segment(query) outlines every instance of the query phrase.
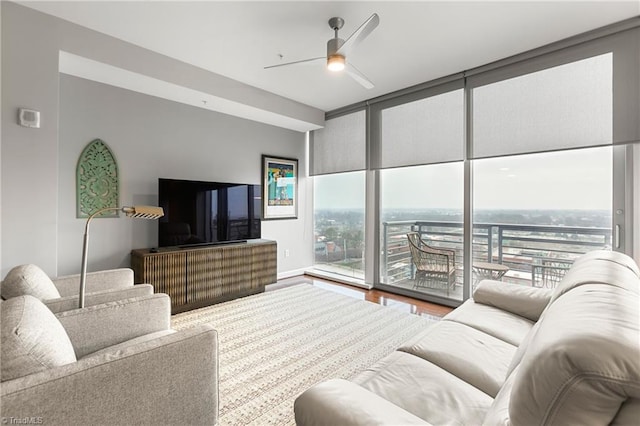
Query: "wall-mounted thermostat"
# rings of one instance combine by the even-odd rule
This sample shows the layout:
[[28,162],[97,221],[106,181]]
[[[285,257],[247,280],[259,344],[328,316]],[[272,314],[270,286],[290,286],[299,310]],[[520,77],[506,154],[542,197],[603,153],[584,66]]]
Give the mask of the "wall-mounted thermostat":
[[40,112],[35,110],[20,108],[19,111],[19,123],[21,126],[33,128],[40,128]]

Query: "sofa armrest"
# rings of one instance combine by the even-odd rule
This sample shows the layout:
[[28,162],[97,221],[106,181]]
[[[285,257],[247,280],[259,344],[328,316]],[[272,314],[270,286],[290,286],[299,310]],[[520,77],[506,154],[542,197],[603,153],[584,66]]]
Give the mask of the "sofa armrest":
[[369,391],[354,383],[341,379],[333,379],[316,385],[302,393],[294,402],[295,420],[297,426],[329,426],[333,425],[350,426],[360,425],[364,426],[373,425],[429,425],[429,423],[385,399]]
[[168,295],[159,293],[141,297],[121,300],[55,314],[64,327],[71,341],[78,359],[86,355],[116,344],[141,336],[155,332],[170,329],[170,299]]
[[98,356],[91,356],[73,363],[2,383],[2,405],[0,415],[4,418],[41,418],[43,424],[107,425],[124,424],[205,424],[212,425],[216,423],[218,414],[218,358],[217,334],[211,325],[204,324],[199,326]]
[[[91,292],[102,291],[110,289],[123,288],[133,286],[134,282],[134,277],[133,270],[129,268],[121,268],[117,269],[113,269],[87,273],[85,285],[85,292]],[[54,284],[62,297],[79,294],[80,274],[71,275],[52,278]]]
[[[107,290],[85,294],[85,306],[91,306],[104,303],[143,296],[153,294],[154,289],[151,284],[141,284],[126,288]],[[52,312],[57,313],[75,309],[78,309],[78,295],[75,295],[42,301]]]
[[477,287],[473,295],[474,302],[496,307],[534,321],[537,321],[550,300],[553,290],[533,287],[529,287],[500,281],[486,280],[482,280]]

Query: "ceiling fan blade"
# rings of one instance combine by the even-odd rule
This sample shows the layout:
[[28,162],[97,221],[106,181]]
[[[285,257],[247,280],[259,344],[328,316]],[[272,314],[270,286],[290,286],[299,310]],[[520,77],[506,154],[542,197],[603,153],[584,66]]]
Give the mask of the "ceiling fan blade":
[[345,70],[350,77],[367,89],[373,89],[374,85],[366,76],[351,64],[347,63],[345,69]]
[[267,66],[264,67],[264,69],[267,69],[279,67],[291,65],[304,64],[302,65],[313,63],[321,60],[326,61],[327,58],[324,56],[320,57],[319,57],[308,59],[285,63]]
[[356,46],[363,40],[378,26],[379,22],[379,16],[375,13],[365,21],[344,43],[337,51],[336,53],[340,54],[344,56],[348,56],[348,52]]

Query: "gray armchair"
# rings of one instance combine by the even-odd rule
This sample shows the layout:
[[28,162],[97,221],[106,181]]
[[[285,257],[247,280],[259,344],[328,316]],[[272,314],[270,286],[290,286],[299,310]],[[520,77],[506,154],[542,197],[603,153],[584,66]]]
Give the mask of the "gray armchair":
[[[53,278],[49,278],[38,266],[31,264],[17,266],[11,269],[1,284],[0,293],[3,299],[26,295],[31,295],[42,301],[54,313],[65,311],[78,308],[78,298],[80,279],[79,274]],[[132,269],[122,268],[88,273],[86,279],[85,306],[89,306],[119,300],[153,294],[153,287],[149,284],[140,284],[134,285],[134,275]]]
[[1,369],[2,373],[0,417],[20,419],[30,418],[45,424],[85,425],[144,424],[216,424],[218,414],[218,381],[217,332],[208,324],[177,332],[170,329],[170,301],[166,294],[155,294],[54,314],[33,296],[22,296],[3,301],[0,306],[2,321]]

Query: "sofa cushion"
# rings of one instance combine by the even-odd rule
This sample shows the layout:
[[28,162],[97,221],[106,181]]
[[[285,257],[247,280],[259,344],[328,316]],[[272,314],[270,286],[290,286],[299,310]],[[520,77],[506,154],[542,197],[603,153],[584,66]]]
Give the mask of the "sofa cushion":
[[629,269],[640,279],[640,269],[633,259],[629,256],[623,253],[609,250],[594,250],[579,257],[573,264],[576,267],[580,267],[580,265],[589,263],[593,260],[603,260],[620,265]]
[[517,347],[464,324],[450,321],[441,321],[419,336],[402,345],[398,350],[409,353],[424,359],[436,365],[493,397],[497,394],[507,376],[507,371]]
[[1,323],[1,377],[2,381],[14,379],[54,367],[76,362],[74,350],[65,330],[55,316],[42,302],[30,295],[25,295],[12,298],[2,302]]
[[552,294],[552,290],[532,287],[492,280],[483,280],[477,287],[473,295],[473,299],[478,303],[495,307],[526,318],[532,321],[537,321],[549,302]]
[[618,287],[638,295],[638,287],[637,283],[638,278],[634,271],[630,268],[608,260],[598,259],[594,259],[588,262],[578,262],[567,272],[554,291],[549,304],[550,305],[567,293],[574,289],[583,285],[596,284],[600,284]]
[[[626,401],[640,398],[640,334],[639,301],[637,293],[606,284],[584,284],[565,294],[548,307],[538,329],[532,337],[517,369],[509,406],[511,424],[608,424],[618,415],[621,405]],[[636,278],[631,284],[638,286],[640,281]]]
[[609,426],[620,426],[633,425],[637,424],[640,417],[640,398],[629,398],[623,403],[615,417]]
[[511,425],[509,411],[509,407],[512,390],[515,379],[517,376],[517,367],[507,378],[505,382],[495,398],[492,405],[482,423],[483,426]]
[[481,304],[470,299],[444,317],[443,321],[453,321],[467,325],[502,340],[515,346],[519,346],[522,341],[533,327],[534,322],[521,316],[511,313],[495,307]]
[[528,348],[528,345],[535,335],[542,321],[543,315],[540,321],[535,324],[527,335],[523,340],[519,346],[511,360],[510,365],[507,372],[507,376],[510,376],[517,367],[521,361]]
[[31,264],[26,264],[14,267],[9,272],[2,283],[1,292],[3,298],[7,299],[18,296],[29,295],[41,300],[45,300],[59,298],[60,294],[50,278],[38,266]]
[[296,425],[316,425],[320,426],[339,425],[401,425],[405,426],[416,425],[431,426],[430,424],[387,400],[363,388],[352,382],[342,379],[332,379],[313,386],[304,392],[296,399],[294,405],[295,419]]
[[395,351],[352,379],[355,383],[434,425],[469,425],[478,424],[479,419],[483,419],[493,400],[490,396],[443,369],[419,357],[400,351]]

